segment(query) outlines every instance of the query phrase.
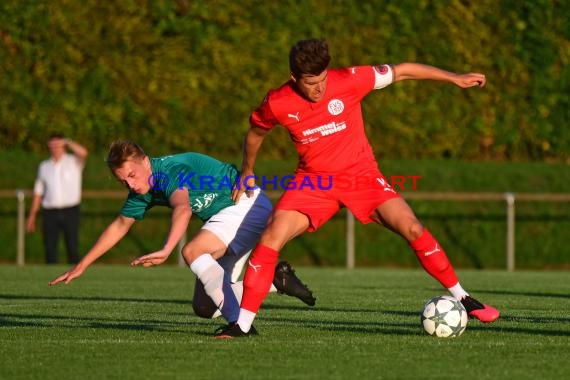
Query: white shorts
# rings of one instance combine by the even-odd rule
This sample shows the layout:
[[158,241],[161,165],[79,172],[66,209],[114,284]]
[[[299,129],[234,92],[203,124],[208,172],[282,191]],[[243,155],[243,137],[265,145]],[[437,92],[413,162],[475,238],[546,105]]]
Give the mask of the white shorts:
[[232,253],[240,257],[252,250],[266,226],[267,222],[272,210],[272,205],[267,195],[258,188],[253,190],[253,194],[249,197],[244,193],[237,204],[228,207],[222,210],[210,218],[202,227],[202,228],[215,234],[229,249]]

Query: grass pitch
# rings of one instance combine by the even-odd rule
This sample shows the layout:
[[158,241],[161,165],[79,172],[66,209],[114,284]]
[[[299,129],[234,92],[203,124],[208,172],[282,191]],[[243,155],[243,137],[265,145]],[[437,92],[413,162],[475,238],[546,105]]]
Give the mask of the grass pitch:
[[420,326],[420,313],[425,300],[445,292],[421,270],[297,268],[297,273],[317,295],[317,306],[310,308],[293,298],[272,294],[267,298],[255,324],[261,336],[230,341],[212,339],[212,333],[224,321],[200,319],[193,314],[190,303],[194,278],[188,269],[169,266],[147,269],[97,264],[69,285],[49,287],[48,282],[68,267],[31,266],[27,267],[0,266],[0,379],[365,379],[436,379],[440,378],[515,379],[566,379],[570,373],[570,272],[543,272],[459,271],[462,283],[474,296],[499,308],[503,316],[495,324],[486,325],[472,320],[461,337],[453,339],[434,338],[425,334]]

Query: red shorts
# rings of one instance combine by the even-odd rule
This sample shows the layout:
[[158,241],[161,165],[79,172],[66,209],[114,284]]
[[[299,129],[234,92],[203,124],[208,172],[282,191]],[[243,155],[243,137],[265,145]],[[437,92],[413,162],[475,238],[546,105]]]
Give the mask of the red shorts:
[[390,185],[383,175],[376,167],[372,169],[354,170],[347,172],[340,172],[333,175],[320,175],[304,173],[296,174],[294,180],[290,182],[285,191],[275,206],[275,210],[294,210],[300,212],[309,218],[309,232],[315,231],[339,211],[340,207],[347,207],[361,223],[366,224],[374,221],[369,217],[377,207],[386,201],[400,196]]

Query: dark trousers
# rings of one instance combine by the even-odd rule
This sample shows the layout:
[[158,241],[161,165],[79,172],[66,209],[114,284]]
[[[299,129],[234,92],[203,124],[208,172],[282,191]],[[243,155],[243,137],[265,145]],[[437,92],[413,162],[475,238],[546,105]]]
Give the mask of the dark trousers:
[[47,264],[54,264],[58,263],[58,253],[57,249],[60,233],[63,232],[67,251],[68,263],[73,264],[79,262],[78,241],[80,214],[80,209],[78,205],[73,207],[58,209],[42,209],[43,225],[43,237]]

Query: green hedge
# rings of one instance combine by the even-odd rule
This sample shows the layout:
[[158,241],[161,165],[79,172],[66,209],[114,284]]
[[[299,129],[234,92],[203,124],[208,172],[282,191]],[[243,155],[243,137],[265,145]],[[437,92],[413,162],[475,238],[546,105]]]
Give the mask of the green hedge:
[[[379,156],[398,158],[452,157],[466,159],[570,160],[570,135],[568,124],[570,109],[570,27],[566,17],[570,12],[570,2],[553,0],[485,0],[468,2],[457,0],[282,1],[162,0],[153,1],[45,0],[5,0],[0,3],[0,147],[18,147],[40,151],[49,132],[56,129],[88,143],[91,150],[104,150],[112,139],[129,136],[146,146],[159,146],[161,151],[198,150],[217,155],[238,155],[250,112],[261,100],[268,89],[279,85],[288,78],[287,53],[293,42],[308,37],[323,37],[330,41],[334,66],[409,61],[419,61],[455,71],[482,71],[489,77],[486,88],[464,90],[436,83],[401,83],[373,94],[363,103],[368,132]],[[264,151],[265,157],[284,158],[292,148],[285,134],[279,131]]]

